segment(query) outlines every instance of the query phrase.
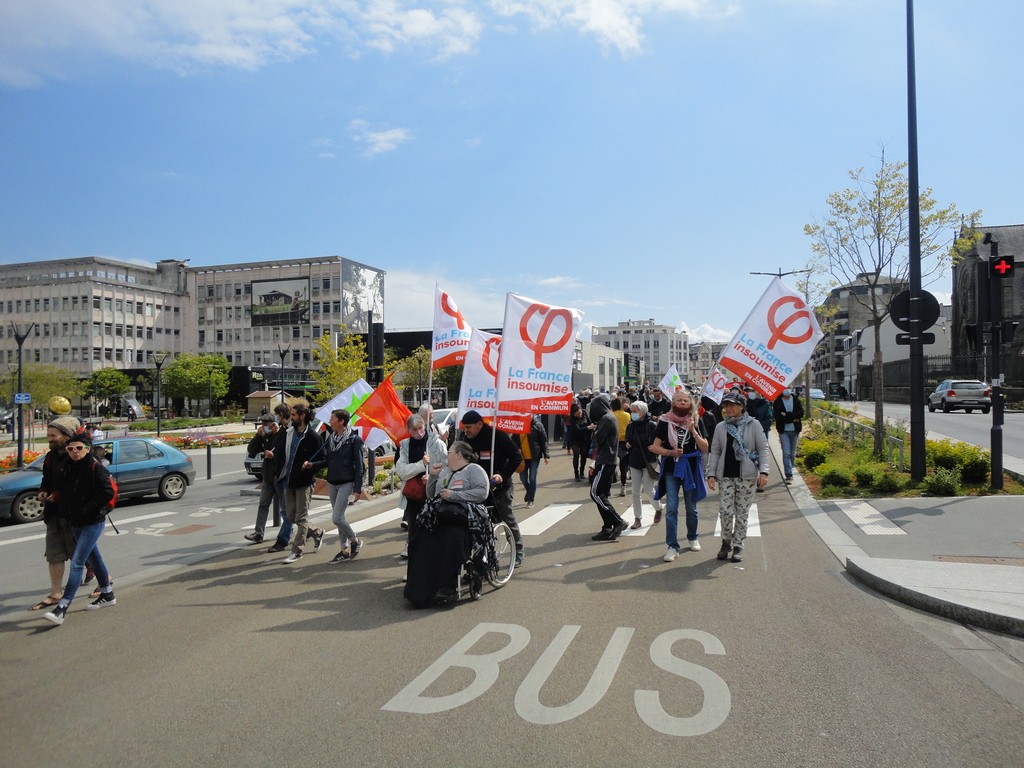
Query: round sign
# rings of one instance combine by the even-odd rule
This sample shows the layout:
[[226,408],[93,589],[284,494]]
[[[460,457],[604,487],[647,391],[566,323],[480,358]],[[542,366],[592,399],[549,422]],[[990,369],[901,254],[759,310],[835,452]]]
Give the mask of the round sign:
[[68,399],[62,396],[56,395],[49,398],[48,403],[49,410],[53,413],[63,415],[70,413],[72,406]]
[[[893,324],[898,328],[904,331],[911,331],[910,316],[910,290],[905,290],[893,296],[890,302],[889,309]],[[940,309],[938,301],[932,294],[926,291],[921,291],[920,308],[920,326],[919,331],[924,331],[932,327],[938,319],[940,314]]]

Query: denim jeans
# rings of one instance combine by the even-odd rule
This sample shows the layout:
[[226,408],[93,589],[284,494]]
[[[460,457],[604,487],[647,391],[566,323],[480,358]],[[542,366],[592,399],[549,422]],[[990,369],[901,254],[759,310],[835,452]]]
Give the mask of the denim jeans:
[[[665,515],[666,531],[666,545],[679,551],[680,547],[677,537],[678,527],[678,516],[680,496],[683,480],[665,472],[664,476],[666,493],[665,498],[666,511]],[[698,540],[698,512],[696,504],[693,500],[693,492],[682,488],[685,513],[686,534],[688,542]]]
[[346,513],[350,496],[354,493],[355,487],[353,482],[341,484],[328,483],[328,493],[332,508],[332,521],[338,529],[340,546],[343,550],[349,542],[357,540],[356,533],[347,520]]
[[524,489],[524,502],[533,502],[535,499],[538,472],[541,458],[527,460],[523,471],[519,473],[519,477]]
[[108,571],[97,547],[97,543],[105,528],[105,519],[86,526],[72,528],[76,541],[75,548],[71,558],[71,564],[68,579],[60,604],[66,606],[70,605],[81,585],[85,572],[87,559],[95,570],[98,582],[102,592],[110,592],[110,581]]
[[793,475],[793,465],[799,433],[794,431],[790,432],[784,431],[779,433],[779,436],[783,454],[783,468],[786,479],[791,479]]

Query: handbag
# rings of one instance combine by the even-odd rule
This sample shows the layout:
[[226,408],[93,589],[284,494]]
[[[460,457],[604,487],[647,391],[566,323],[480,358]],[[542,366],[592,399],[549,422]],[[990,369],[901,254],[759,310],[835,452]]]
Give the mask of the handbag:
[[647,472],[650,478],[656,480],[659,478],[660,472],[659,462],[647,462],[646,464]]
[[422,502],[426,500],[426,491],[425,474],[420,474],[406,480],[402,488],[402,495],[406,498],[413,501]]

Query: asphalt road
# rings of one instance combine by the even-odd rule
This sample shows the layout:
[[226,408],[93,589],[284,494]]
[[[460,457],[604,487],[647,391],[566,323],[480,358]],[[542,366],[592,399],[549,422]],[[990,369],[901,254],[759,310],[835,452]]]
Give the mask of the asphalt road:
[[716,561],[715,494],[701,503],[703,551],[662,563],[664,524],[612,542],[591,542],[599,518],[582,485],[572,481],[568,456],[559,452],[542,470],[537,509],[520,513],[538,532],[527,537],[527,561],[505,588],[446,609],[412,610],[402,598],[400,551],[404,540],[388,501],[355,505],[350,517],[366,528],[364,555],[350,564],[330,565],[337,539],[290,567],[240,538],[252,525],[255,499],[238,496],[251,483],[215,458],[213,481],[200,480],[179,503],[141,502],[118,509],[120,535],[105,535],[101,547],[115,574],[118,605],[91,613],[78,598],[62,627],[53,627],[25,609],[47,588],[39,524],[0,529],[0,615],[3,709],[0,718],[0,762],[5,766],[96,765],[357,766],[662,766],[670,763],[743,766],[1017,766],[1024,763],[1024,714],[952,659],[951,650],[983,642],[976,634],[892,604],[852,582],[802,518],[775,474],[768,492],[758,495],[758,530],[741,565]]

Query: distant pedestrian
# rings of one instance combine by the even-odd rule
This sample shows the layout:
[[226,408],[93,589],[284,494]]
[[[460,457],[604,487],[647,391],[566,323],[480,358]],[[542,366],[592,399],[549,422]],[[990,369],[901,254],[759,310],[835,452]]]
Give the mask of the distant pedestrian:
[[582,406],[578,403],[574,403],[571,407],[570,414],[568,418],[568,428],[570,444],[573,455],[573,464],[575,479],[578,483],[584,480],[586,463],[589,453],[589,449],[592,438],[589,419]]
[[794,395],[791,389],[785,388],[773,404],[773,411],[776,428],[778,432],[782,448],[784,477],[787,484],[793,481],[793,464],[796,454],[797,445],[802,427],[802,419],[804,412],[801,400]]
[[535,501],[539,467],[542,459],[546,465],[550,459],[548,448],[547,432],[539,416],[535,415],[531,419],[530,431],[519,435],[524,464],[524,468],[519,474],[520,480],[524,488],[524,499],[527,508],[533,508]]
[[87,610],[113,606],[116,602],[108,572],[97,545],[105,526],[105,520],[114,491],[109,472],[91,454],[92,440],[87,431],[83,430],[70,437],[65,447],[69,460],[66,472],[61,476],[57,491],[47,499],[57,504],[60,515],[69,521],[75,541],[67,582],[57,606],[43,617],[55,625],[63,624],[67,611],[83,581],[87,559],[95,570],[101,594],[94,602],[86,606]]
[[767,483],[769,467],[768,443],[760,424],[745,412],[745,401],[739,393],[729,392],[722,397],[723,421],[716,427],[708,459],[707,478],[708,487],[713,490],[719,485],[720,519],[722,542],[717,558],[721,560],[742,561],[749,513],[756,487],[764,487]]
[[628,407],[628,400],[625,404],[623,396],[616,396],[610,402],[611,410],[617,421],[618,427],[618,461],[620,485],[619,497],[624,497],[626,493],[626,485],[629,474],[628,452],[626,446],[626,431],[631,421],[631,417]]

